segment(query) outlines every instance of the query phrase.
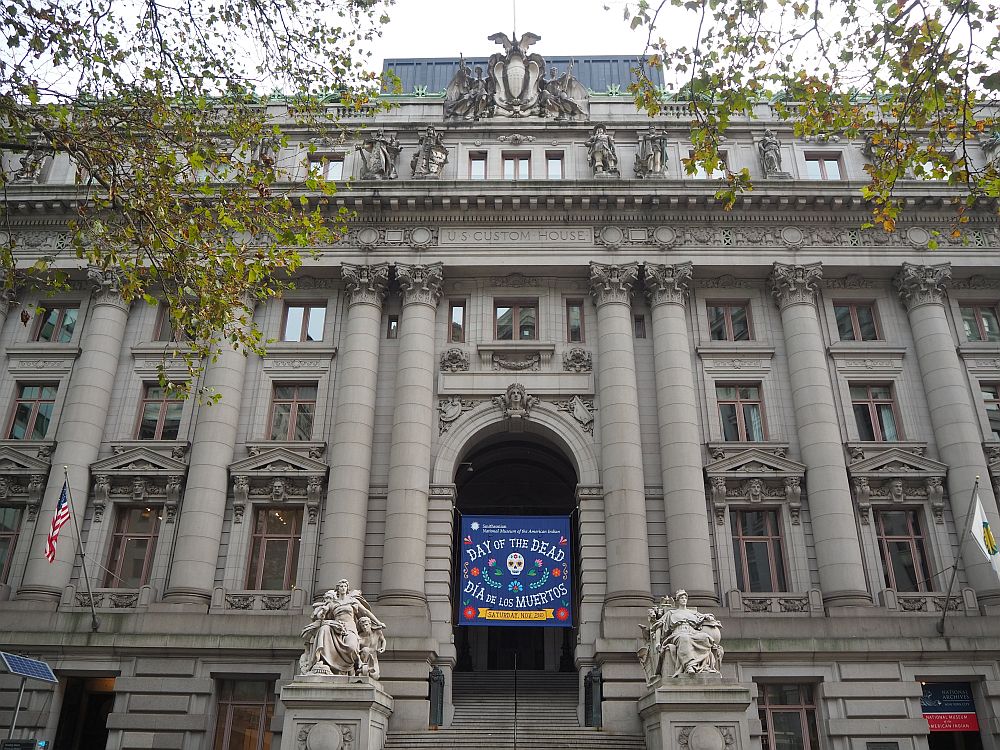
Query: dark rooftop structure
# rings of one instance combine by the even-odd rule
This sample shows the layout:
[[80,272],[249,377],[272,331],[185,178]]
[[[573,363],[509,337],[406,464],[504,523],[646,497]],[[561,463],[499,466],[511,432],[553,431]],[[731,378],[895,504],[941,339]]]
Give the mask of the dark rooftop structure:
[[[546,67],[555,66],[561,74],[572,63],[574,77],[592,93],[607,93],[612,86],[617,86],[624,92],[629,84],[635,80],[633,69],[638,66],[640,58],[634,55],[595,55],[591,56],[545,56]],[[404,58],[384,60],[383,72],[391,71],[401,80],[401,94],[411,94],[420,86],[428,93],[443,92],[457,71],[461,58],[449,57],[445,58]],[[662,70],[658,67],[653,69],[647,69],[647,73],[657,87],[664,84]],[[485,75],[488,58],[466,58],[470,68],[482,67]]]

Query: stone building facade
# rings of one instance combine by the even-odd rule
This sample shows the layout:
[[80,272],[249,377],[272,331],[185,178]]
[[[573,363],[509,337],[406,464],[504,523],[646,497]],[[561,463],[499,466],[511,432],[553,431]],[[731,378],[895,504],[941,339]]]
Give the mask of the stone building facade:
[[[688,117],[679,103],[652,124],[615,85],[588,93],[580,112],[480,112],[470,100],[446,117],[465,89],[443,96],[416,84],[354,142],[319,141],[286,122],[292,145],[276,156],[293,183],[313,160],[329,179],[346,180],[332,203],[358,212],[347,237],[306,261],[291,292],[252,311],[270,344],[266,358],[224,351],[197,383],[221,394],[218,406],[169,401],[156,388],[156,369],[171,338],[157,307],[122,302],[113,276],[76,271],[72,290],[49,298],[21,293],[0,306],[0,396],[8,405],[0,451],[0,631],[3,648],[48,660],[62,680],[53,691],[29,684],[18,734],[55,739],[66,706],[104,695],[109,748],[209,748],[243,687],[260,685],[274,748],[300,746],[281,735],[280,688],[294,676],[312,600],[343,577],[364,591],[388,626],[381,681],[396,701],[390,731],[427,727],[431,670],[445,675],[444,725],[449,724],[455,671],[503,669],[507,650],[519,651],[537,671],[577,671],[583,716],[585,675],[599,669],[603,683],[603,726],[610,733],[640,733],[636,702],[645,689],[635,645],[649,604],[680,586],[724,623],[725,677],[757,686],[751,722],[754,741],[774,742],[769,686],[808,686],[795,710],[814,718],[821,748],[846,750],[891,740],[904,750],[929,746],[920,683],[969,683],[985,747],[996,748],[1000,731],[1000,581],[964,528],[975,483],[989,518],[1000,527],[995,492],[1000,473],[1000,236],[993,207],[974,210],[961,239],[950,239],[953,189],[940,182],[904,181],[897,188],[908,209],[895,234],[863,229],[864,142],[797,139],[766,105],[730,131],[723,151],[730,168],[749,168],[756,188],[724,211],[711,176],[683,174]],[[511,638],[504,631],[457,627],[456,514],[480,511],[571,515],[576,575],[574,627]],[[7,208],[25,260],[60,249],[75,188],[71,163],[57,157],[7,187]],[[94,590],[88,594],[74,553],[75,529],[63,527],[56,562],[44,558],[44,540],[63,482],[63,465],[71,481]],[[529,407],[516,415],[495,398],[521,384]],[[17,682],[5,679],[2,716],[10,716]],[[91,597],[101,624],[90,632]],[[44,310],[25,326],[19,312]]]

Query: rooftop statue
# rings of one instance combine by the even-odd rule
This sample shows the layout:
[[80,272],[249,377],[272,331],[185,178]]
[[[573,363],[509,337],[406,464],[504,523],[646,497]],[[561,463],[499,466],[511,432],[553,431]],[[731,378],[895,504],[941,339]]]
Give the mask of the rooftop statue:
[[688,676],[715,675],[719,674],[724,651],[721,645],[721,624],[712,613],[701,613],[687,606],[688,598],[687,592],[682,589],[676,592],[675,598],[665,597],[658,606],[649,609],[647,625],[639,625],[643,635],[643,642],[637,653],[645,672],[647,685],[652,685],[660,679],[682,678]]
[[478,120],[482,117],[491,115],[493,107],[493,95],[491,83],[484,78],[482,68],[477,66],[473,75],[463,57],[460,60],[459,69],[447,88],[444,109],[445,119],[467,119]]
[[584,143],[588,150],[589,161],[596,178],[620,177],[619,164],[614,138],[602,123],[595,127],[591,137]]
[[339,675],[370,676],[377,680],[379,675],[378,654],[385,652],[386,644],[383,632],[386,627],[373,613],[359,590],[351,590],[347,579],[338,582],[335,588],[326,592],[321,600],[314,603],[311,622],[301,632],[306,647],[300,661],[300,673],[311,675]]
[[543,74],[539,81],[538,114],[543,117],[553,114],[556,120],[571,119],[579,115],[586,117],[586,111],[579,102],[588,103],[588,94],[586,90],[572,74],[572,63],[568,70],[561,75],[557,75],[557,70],[554,66],[550,68],[550,73],[548,79]]
[[784,176],[787,174],[782,170],[781,149],[781,141],[776,137],[771,129],[766,129],[763,134],[757,145],[761,164],[765,177]]
[[356,145],[356,149],[360,154],[362,165],[360,179],[365,180],[392,180],[398,177],[396,165],[396,160],[402,148],[394,136],[386,136],[381,127],[372,134],[367,136],[362,143]]
[[436,179],[440,174],[448,160],[448,150],[443,144],[443,134],[438,132],[433,126],[428,126],[424,134],[419,139],[419,145],[411,160],[411,168],[412,176],[417,179]]
[[650,125],[647,132],[640,135],[637,153],[635,159],[634,171],[637,177],[644,178],[662,177],[666,176],[668,138],[664,131],[654,125]]

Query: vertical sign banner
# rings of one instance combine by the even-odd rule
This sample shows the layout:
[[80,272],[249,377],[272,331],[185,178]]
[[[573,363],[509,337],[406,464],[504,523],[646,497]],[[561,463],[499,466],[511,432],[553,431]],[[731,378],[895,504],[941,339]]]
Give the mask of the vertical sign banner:
[[970,683],[957,682],[951,683],[927,683],[923,684],[921,700],[922,713],[928,723],[930,731],[954,732],[979,731],[979,726]]
[[570,574],[570,519],[562,516],[463,516],[458,552],[461,564],[459,575],[460,589],[458,624],[472,626],[527,626],[572,627],[572,590]]

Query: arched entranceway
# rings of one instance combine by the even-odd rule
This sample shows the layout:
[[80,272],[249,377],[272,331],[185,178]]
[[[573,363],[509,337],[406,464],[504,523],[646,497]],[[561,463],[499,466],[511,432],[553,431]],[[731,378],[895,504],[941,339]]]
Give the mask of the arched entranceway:
[[[458,461],[454,479],[457,491],[456,508],[461,515],[532,516],[556,516],[571,517],[572,553],[578,559],[576,504],[577,472],[563,450],[542,434],[522,432],[494,432],[474,444]],[[575,628],[479,626],[475,627],[455,626],[455,639],[458,656],[456,671],[512,670],[516,658],[518,669],[545,671],[573,671],[573,647],[575,643]],[[579,599],[574,578],[574,601]]]

